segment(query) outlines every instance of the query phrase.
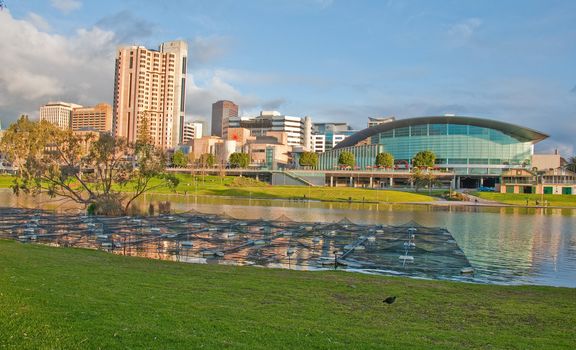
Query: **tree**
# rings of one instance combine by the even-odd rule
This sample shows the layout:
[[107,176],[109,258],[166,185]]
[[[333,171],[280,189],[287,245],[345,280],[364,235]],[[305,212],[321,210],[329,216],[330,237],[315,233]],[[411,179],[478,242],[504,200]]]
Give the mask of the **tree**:
[[437,177],[432,173],[428,171],[423,171],[419,168],[413,168],[411,175],[411,180],[415,187],[416,192],[421,188],[428,188],[431,193],[432,187],[439,184]]
[[573,172],[576,172],[576,156],[574,156],[569,158],[566,167],[567,169]]
[[176,150],[178,151],[175,151],[172,157],[172,162],[173,166],[181,168],[183,168],[187,167],[188,163],[188,157],[180,150]]
[[394,166],[394,158],[392,154],[385,152],[383,153],[379,153],[376,158],[376,165],[380,167],[391,168]]
[[[47,121],[33,122],[21,117],[17,122],[10,126],[0,144],[0,148],[18,168],[18,175],[12,187],[15,194],[24,193],[34,195],[45,192],[52,197],[64,197],[90,208],[95,213],[109,215],[121,215],[126,213],[133,201],[145,192],[162,187],[174,188],[178,183],[177,178],[164,173],[166,160],[164,153],[152,146],[140,143],[132,144],[121,138],[115,139],[110,135],[93,133],[83,136],[75,134],[69,130],[61,130]],[[152,181],[155,177],[161,181]]]
[[425,151],[421,151],[417,153],[414,157],[412,161],[412,165],[413,167],[424,168],[429,168],[434,167],[436,158],[436,155],[431,151],[427,150]]
[[250,162],[250,158],[248,154],[246,153],[241,153],[235,152],[237,153],[232,153],[229,158],[230,166],[233,168],[247,168]]
[[209,153],[205,153],[200,156],[199,161],[201,167],[213,167],[215,163],[215,158],[213,154]]
[[339,156],[338,163],[339,165],[349,167],[354,167],[355,163],[355,159],[354,154],[348,151],[343,151]]
[[148,112],[144,111],[140,119],[138,127],[137,141],[141,144],[153,144],[153,141],[150,132],[148,116]]
[[318,162],[318,154],[314,152],[303,152],[300,157],[299,161],[299,165],[302,166],[315,168],[317,166]]

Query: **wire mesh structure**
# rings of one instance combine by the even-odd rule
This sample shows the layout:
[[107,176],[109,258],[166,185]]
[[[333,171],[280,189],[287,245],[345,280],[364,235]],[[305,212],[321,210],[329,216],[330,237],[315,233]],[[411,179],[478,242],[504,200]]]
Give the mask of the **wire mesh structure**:
[[206,263],[240,265],[253,265],[308,270],[340,269],[381,274],[395,274],[444,279],[464,279],[473,272],[471,265],[448,230],[441,228],[427,227],[411,222],[396,226],[356,224],[345,218],[337,222],[302,223],[283,216],[273,220],[260,219],[254,220],[236,219],[228,215],[205,214],[194,211],[179,214],[139,217],[109,217],[70,215],[30,209],[0,208],[0,238],[10,238],[25,243],[38,243],[57,246],[99,249],[117,254],[196,263]]

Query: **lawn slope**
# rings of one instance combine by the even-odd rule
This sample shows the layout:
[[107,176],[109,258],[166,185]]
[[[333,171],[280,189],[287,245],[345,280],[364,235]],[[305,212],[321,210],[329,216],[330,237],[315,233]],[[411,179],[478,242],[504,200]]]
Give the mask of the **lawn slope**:
[[[32,348],[109,349],[118,348],[191,349],[195,348],[282,349],[357,349],[371,348],[404,349],[408,348],[437,349],[526,349],[571,348],[576,342],[576,293],[574,289],[542,287],[504,287],[362,275],[343,272],[302,272],[276,269],[188,264],[124,257],[97,251],[29,245],[0,239],[0,348]],[[388,295],[398,295],[395,305],[384,305],[381,300]]]

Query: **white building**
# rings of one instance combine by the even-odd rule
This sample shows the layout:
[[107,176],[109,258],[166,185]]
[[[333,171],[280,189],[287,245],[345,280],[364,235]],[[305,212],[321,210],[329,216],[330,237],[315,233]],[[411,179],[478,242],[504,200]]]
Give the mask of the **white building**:
[[189,140],[202,138],[203,134],[203,123],[198,121],[193,121],[184,124],[183,133],[183,142],[181,143],[188,143]]
[[70,128],[73,109],[82,107],[83,106],[71,103],[61,102],[50,102],[44,106],[40,107],[40,120],[46,120],[52,123],[61,128],[66,129]]
[[306,131],[306,127],[310,127],[310,123],[305,122],[307,117],[296,117],[283,115],[276,111],[262,111],[259,116],[237,117],[229,117],[229,128],[244,128],[250,130],[252,136],[265,136],[267,131],[284,132],[288,135],[287,141],[287,145],[292,146],[305,146],[305,135],[311,133]]
[[312,128],[311,143],[310,149],[314,152],[320,153],[328,151],[332,149],[340,142],[349,136],[357,132],[351,128],[347,123],[314,123]]

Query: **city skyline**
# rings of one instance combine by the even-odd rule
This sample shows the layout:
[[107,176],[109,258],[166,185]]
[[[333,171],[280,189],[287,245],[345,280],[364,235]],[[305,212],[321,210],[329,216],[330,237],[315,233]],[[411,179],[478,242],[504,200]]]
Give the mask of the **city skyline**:
[[56,100],[92,105],[104,101],[112,104],[115,49],[119,46],[133,44],[156,48],[162,41],[182,39],[190,44],[186,120],[202,119],[209,124],[211,105],[218,100],[228,99],[239,105],[242,115],[256,115],[260,110],[275,109],[289,115],[311,116],[315,122],[347,122],[357,129],[364,128],[368,117],[391,115],[403,118],[450,113],[499,120],[529,127],[552,135],[536,149],[550,153],[557,147],[564,156],[573,156],[576,109],[576,73],[573,67],[576,55],[576,4],[569,1],[510,1],[505,4],[480,2],[453,2],[431,3],[414,1],[348,2],[322,0],[265,2],[253,1],[240,4],[227,1],[159,4],[151,1],[92,2],[75,0],[7,2],[8,9],[0,10],[0,48],[8,54],[0,59],[0,117],[5,127],[22,113],[37,116],[40,105]]

